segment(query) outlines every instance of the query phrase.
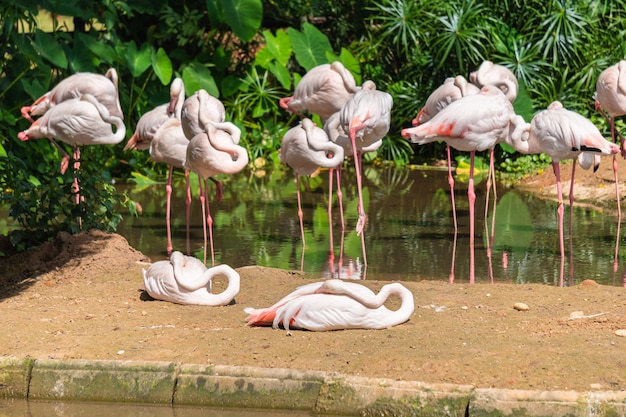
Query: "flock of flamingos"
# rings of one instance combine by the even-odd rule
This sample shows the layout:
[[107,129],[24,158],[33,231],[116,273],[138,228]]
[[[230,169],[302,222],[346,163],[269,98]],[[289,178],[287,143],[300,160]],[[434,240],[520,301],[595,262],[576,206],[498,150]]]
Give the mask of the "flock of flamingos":
[[[224,105],[202,89],[186,98],[183,82],[177,77],[170,86],[170,101],[143,114],[124,149],[148,150],[153,161],[168,164],[170,168],[166,186],[167,251],[171,259],[156,262],[143,272],[145,289],[152,298],[176,303],[214,306],[231,304],[240,289],[240,275],[228,265],[215,265],[207,180],[216,183],[217,200],[221,200],[222,190],[216,174],[236,174],[249,164],[247,150],[238,144],[241,134],[237,126],[225,120]],[[518,94],[518,83],[513,73],[503,66],[486,61],[466,79],[462,76],[450,77],[430,95],[410,127],[402,130],[402,137],[420,145],[442,140],[448,145],[448,167],[455,231],[457,227],[450,153],[450,147],[470,153],[470,175],[468,189],[470,208],[470,283],[474,283],[474,152],[490,151],[490,170],[487,190],[494,186],[493,149],[499,143],[506,143],[523,153],[545,153],[552,158],[560,201],[558,208],[561,258],[564,259],[563,208],[559,163],[564,159],[575,159],[585,169],[598,166],[601,155],[613,156],[619,220],[621,215],[615,156],[619,153],[626,157],[625,140],[621,149],[615,144],[614,117],[626,115],[626,60],[603,71],[596,85],[596,107],[610,122],[613,142],[606,140],[592,122],[555,101],[547,109],[536,114],[529,124],[515,112],[512,104]],[[367,261],[363,235],[367,220],[362,197],[362,154],[379,148],[389,130],[393,101],[391,95],[377,89],[372,80],[357,86],[353,76],[339,61],[315,67],[305,74],[291,96],[280,100],[281,108],[301,116],[301,122],[283,135],[280,153],[281,161],[291,167],[296,175],[302,244],[305,245],[300,194],[299,177],[311,175],[320,168],[329,168],[330,195],[335,174],[339,191],[342,166],[346,157],[354,157],[359,204],[356,231],[361,237],[364,265]],[[75,173],[80,167],[80,146],[97,144],[114,145],[125,139],[126,131],[119,99],[117,72],[111,68],[106,74],[78,73],[65,79],[20,113],[33,124],[17,136],[23,141],[48,138],[62,153],[61,172],[65,172],[73,158]],[[248,325],[304,329],[317,331],[356,328],[380,329],[407,322],[414,310],[413,294],[400,283],[387,284],[376,294],[361,284],[334,279],[303,285],[268,308],[246,308]],[[189,255],[189,218],[191,199],[189,173],[193,172],[202,180],[199,193],[203,215],[204,261],[173,251],[170,228],[171,179],[174,168],[184,169],[187,180],[186,208],[187,228],[187,251]],[[212,292],[212,278],[218,275],[227,276],[229,286],[219,295]],[[383,305],[392,295],[400,297],[402,306],[393,312]],[[72,145],[72,159],[55,140]],[[324,125],[318,126],[304,114],[317,114]],[[77,204],[81,197],[76,175],[73,187]],[[569,199],[573,204],[574,162]],[[207,245],[211,253],[211,267],[207,268]],[[341,195],[338,191],[339,211],[343,212]]]

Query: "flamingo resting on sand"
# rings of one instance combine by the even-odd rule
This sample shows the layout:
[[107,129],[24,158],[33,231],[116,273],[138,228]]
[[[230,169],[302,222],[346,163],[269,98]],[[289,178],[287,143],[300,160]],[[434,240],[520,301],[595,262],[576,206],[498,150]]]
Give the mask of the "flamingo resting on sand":
[[[169,164],[168,178],[166,184],[166,206],[167,254],[171,255],[173,249],[171,233],[171,201],[173,168],[184,169],[184,163],[189,142],[183,131],[181,123],[181,111],[184,100],[184,84],[180,78],[176,78],[172,83],[170,89],[170,102],[160,105],[146,113],[139,119],[136,129],[123,150],[133,149],[140,150],[149,149],[151,159],[156,162]],[[186,221],[187,243],[187,254],[190,254],[189,229],[189,223],[191,196],[188,170],[185,170],[186,182]]]
[[[296,126],[288,130],[282,139],[280,151],[280,161],[290,166],[294,171],[296,178],[298,213],[300,224],[301,236],[303,248],[305,247],[305,239],[303,221],[303,215],[301,203],[300,180],[301,175],[309,176],[315,173],[320,167],[325,168],[335,168],[344,162],[344,152],[342,147],[330,141],[326,133],[323,129],[318,127],[309,119],[305,118]],[[332,199],[331,195],[328,199]]]
[[[530,135],[527,141],[513,143],[514,148],[523,153],[545,153],[552,158],[552,164],[557,183],[559,230],[561,262],[560,285],[563,285],[563,263],[565,258],[563,224],[563,214],[564,210],[560,174],[560,160],[577,158],[583,168],[589,168],[592,164],[596,170],[600,160],[595,156],[615,155],[620,151],[618,146],[605,139],[594,124],[582,115],[564,108],[560,102],[554,101],[547,109],[536,114],[531,121]],[[570,207],[573,207],[574,199],[573,191],[576,163],[573,162],[569,197]],[[570,216],[570,232],[572,229],[572,220]]]
[[282,98],[279,103],[281,108],[304,117],[302,113],[307,112],[319,115],[323,121],[339,110],[361,87],[357,86],[353,75],[338,60],[330,64],[318,65],[310,70],[303,76],[291,97]]
[[440,111],[431,119],[427,122],[414,127],[402,130],[402,136],[421,145],[437,141],[444,141],[449,145],[460,151],[470,152],[470,176],[468,186],[468,195],[470,210],[470,283],[474,283],[475,279],[474,258],[474,209],[476,195],[474,189],[474,156],[476,151],[482,151],[493,148],[499,142],[510,142],[512,136],[517,137],[521,135],[523,120],[515,114],[511,103],[497,87],[489,85],[482,88],[478,94],[467,95],[451,103]]
[[[187,148],[186,159],[184,164],[185,168],[197,174],[203,184],[200,191],[200,198],[203,216],[204,248],[204,260],[206,264],[207,232],[208,228],[211,251],[212,265],[215,264],[212,230],[212,219],[209,208],[206,180],[218,174],[234,174],[239,172],[248,165],[249,159],[246,149],[238,145],[241,133],[240,129],[231,122],[213,123],[205,113],[199,113],[200,126],[204,126],[203,130],[195,135],[190,141]],[[200,95],[200,108],[206,105],[204,96]]]
[[[181,304],[212,306],[223,306],[231,303],[240,290],[240,275],[228,265],[223,264],[207,269],[203,262],[193,257],[184,255],[180,252],[174,251],[171,255],[169,260],[155,262],[146,270],[142,270],[146,292],[155,299]],[[228,286],[221,294],[212,294],[212,278],[221,275],[225,276],[228,280]]]
[[[346,329],[382,329],[401,324],[409,320],[414,311],[414,298],[412,293],[400,283],[385,284],[377,295],[361,284],[334,279],[324,281],[308,284],[300,287],[270,307],[258,309],[250,308],[243,309],[248,314],[247,324],[251,326],[271,326],[276,329],[281,326],[287,330],[298,329],[316,331],[322,331]],[[383,305],[391,295],[399,296],[402,305],[395,311],[390,310]]]

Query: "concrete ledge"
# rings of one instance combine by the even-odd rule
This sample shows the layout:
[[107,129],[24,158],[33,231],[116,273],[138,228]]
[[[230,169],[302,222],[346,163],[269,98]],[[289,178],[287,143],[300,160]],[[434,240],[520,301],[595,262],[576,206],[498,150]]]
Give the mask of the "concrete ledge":
[[44,400],[126,402],[184,405],[306,410],[314,413],[371,416],[388,415],[473,416],[626,416],[626,391],[593,391],[589,392],[482,389],[470,385],[434,384],[412,381],[400,381],[377,378],[364,378],[324,372],[225,366],[208,366],[167,362],[59,360],[0,357],[0,397]]

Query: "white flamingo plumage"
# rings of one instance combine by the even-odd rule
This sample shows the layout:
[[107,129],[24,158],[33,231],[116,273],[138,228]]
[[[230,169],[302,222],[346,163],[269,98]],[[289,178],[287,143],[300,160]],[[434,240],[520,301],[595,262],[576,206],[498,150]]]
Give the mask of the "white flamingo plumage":
[[474,210],[475,196],[473,175],[474,167],[474,156],[476,151],[482,151],[493,148],[498,142],[510,142],[512,136],[519,137],[525,125],[520,117],[515,114],[511,103],[497,87],[489,85],[482,88],[478,94],[467,95],[445,107],[426,123],[402,130],[402,136],[420,145],[437,141],[443,141],[460,151],[470,152],[470,176],[468,186],[468,197],[470,205],[470,283],[474,283],[475,279],[474,262]]
[[[206,264],[207,231],[208,227],[211,250],[212,265],[215,264],[212,230],[212,219],[209,208],[206,180],[218,174],[236,174],[248,165],[249,159],[246,149],[238,145],[241,133],[240,129],[232,123],[228,122],[216,123],[210,120],[210,116],[205,112],[199,112],[199,125],[204,129],[191,138],[187,148],[186,159],[184,164],[185,168],[197,174],[204,184],[201,186],[200,195],[203,217],[204,247],[204,260]],[[205,100],[208,95],[200,94],[199,99],[200,108],[206,106]]]
[[[334,279],[324,281],[308,284],[300,287],[270,307],[258,309],[250,308],[243,309],[248,314],[247,324],[251,326],[270,326],[277,328],[281,326],[287,330],[294,329],[301,329],[315,331],[322,331],[346,329],[382,329],[401,324],[409,320],[414,311],[414,298],[412,293],[400,283],[385,284],[377,294],[361,284]],[[395,311],[390,310],[383,305],[392,294],[401,298],[401,306]]]
[[[301,175],[309,176],[316,172],[319,168],[328,168],[333,169],[343,163],[344,157],[344,151],[342,147],[330,141],[325,131],[317,126],[308,118],[304,118],[298,125],[288,130],[282,139],[280,151],[280,155],[281,162],[290,166],[294,171],[296,178],[297,197],[301,236],[303,248],[305,247],[305,241],[303,221],[303,215],[301,203],[300,180]],[[332,195],[329,195],[329,199],[332,199]]]
[[[545,153],[551,157],[553,168],[557,183],[559,229],[561,260],[560,285],[563,285],[563,262],[565,255],[563,225],[563,211],[564,211],[560,173],[560,161],[566,159],[578,159],[583,168],[599,163],[595,156],[616,155],[619,151],[619,147],[604,138],[594,124],[589,120],[576,112],[565,109],[560,102],[554,101],[547,109],[536,114],[531,121],[530,135],[527,141],[511,143],[517,150],[524,153]],[[573,162],[569,198],[571,208],[574,202],[574,196],[573,192],[576,163]],[[572,220],[570,216],[570,232],[572,228]]]
[[[184,255],[180,252],[174,251],[171,255],[169,260],[164,260],[153,263],[148,269],[142,269],[145,289],[150,296],[155,299],[181,304],[212,306],[223,306],[231,303],[240,290],[240,275],[228,265],[223,264],[207,269],[203,262],[193,257]],[[218,294],[212,293],[212,279],[221,275],[226,276],[228,280],[228,286],[224,291]]]

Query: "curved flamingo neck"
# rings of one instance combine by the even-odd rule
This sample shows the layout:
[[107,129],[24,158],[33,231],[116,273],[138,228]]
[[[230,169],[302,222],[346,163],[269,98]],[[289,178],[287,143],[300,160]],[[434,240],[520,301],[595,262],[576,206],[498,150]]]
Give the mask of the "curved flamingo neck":
[[217,305],[223,305],[228,303],[240,292],[240,276],[234,269],[227,265],[223,264],[208,269],[203,273],[201,281],[206,281],[210,282],[215,276],[222,275],[226,276],[228,281],[227,288],[222,292],[218,294],[209,293],[206,297],[210,304]]
[[125,138],[126,134],[126,128],[123,120],[119,117],[111,115],[106,107],[96,99],[93,95],[89,94],[84,94],[80,97],[82,101],[87,101],[93,105],[97,110],[101,117],[104,122],[114,125],[116,129],[115,133],[111,136],[111,141],[120,142]]

